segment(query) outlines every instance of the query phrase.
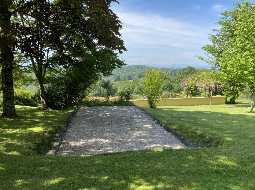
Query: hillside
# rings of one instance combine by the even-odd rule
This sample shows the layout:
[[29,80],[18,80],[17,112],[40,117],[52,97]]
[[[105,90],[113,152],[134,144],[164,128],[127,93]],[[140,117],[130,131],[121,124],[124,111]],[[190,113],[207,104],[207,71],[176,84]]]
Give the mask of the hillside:
[[192,67],[188,67],[180,69],[163,68],[159,68],[151,67],[143,65],[133,65],[131,66],[126,66],[114,70],[111,76],[107,77],[108,80],[115,81],[119,81],[136,80],[141,79],[143,78],[146,71],[150,69],[159,69],[165,72],[168,72],[171,76],[175,76],[181,74],[185,75],[186,74],[194,72],[200,70],[204,70],[202,69],[196,69]]

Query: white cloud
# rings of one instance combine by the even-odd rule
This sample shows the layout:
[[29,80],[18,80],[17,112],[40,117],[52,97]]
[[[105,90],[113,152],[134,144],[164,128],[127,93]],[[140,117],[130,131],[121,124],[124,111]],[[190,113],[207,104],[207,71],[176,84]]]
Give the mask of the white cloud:
[[193,25],[193,24],[177,20],[173,18],[163,17],[159,15],[146,14],[124,11],[117,11],[123,23],[123,28],[122,33],[127,47],[129,51],[124,57],[128,64],[146,64],[153,65],[160,64],[160,66],[172,66],[178,64],[185,64],[189,65],[193,64],[197,61],[196,56],[201,54],[201,48],[208,40],[209,28],[204,28],[200,26]]
[[218,14],[219,14],[225,11],[226,9],[227,8],[223,5],[219,4],[216,4],[212,6],[212,10]]

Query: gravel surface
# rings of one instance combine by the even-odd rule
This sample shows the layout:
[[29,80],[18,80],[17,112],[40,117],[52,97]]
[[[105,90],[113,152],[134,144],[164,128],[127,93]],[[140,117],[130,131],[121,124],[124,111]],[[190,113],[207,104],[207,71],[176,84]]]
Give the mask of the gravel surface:
[[57,154],[62,155],[92,155],[127,151],[151,149],[156,148],[165,148],[180,149],[186,147],[175,136],[168,132],[162,127],[154,121],[151,117],[141,110],[132,106],[118,107],[82,107],[73,118],[67,131],[63,139],[63,141]]

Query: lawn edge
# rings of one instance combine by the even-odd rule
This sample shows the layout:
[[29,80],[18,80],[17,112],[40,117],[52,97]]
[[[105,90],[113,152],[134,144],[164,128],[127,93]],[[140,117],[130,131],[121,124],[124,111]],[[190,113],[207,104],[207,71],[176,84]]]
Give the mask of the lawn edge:
[[55,135],[52,142],[53,142],[52,145],[51,149],[45,154],[48,155],[57,155],[57,153],[58,153],[63,141],[63,139],[67,131],[70,127],[71,122],[79,110],[80,110],[81,106],[77,106],[79,107],[75,107],[71,114],[70,113],[66,120],[64,127],[61,128]]
[[141,107],[135,106],[136,107],[148,115],[158,124],[164,128],[167,132],[171,133],[179,140],[188,148],[193,148],[191,149],[197,148],[201,148],[201,147],[187,139],[181,134],[172,128],[170,127],[165,123],[164,123],[157,118],[152,114],[147,111],[146,110],[146,109]]

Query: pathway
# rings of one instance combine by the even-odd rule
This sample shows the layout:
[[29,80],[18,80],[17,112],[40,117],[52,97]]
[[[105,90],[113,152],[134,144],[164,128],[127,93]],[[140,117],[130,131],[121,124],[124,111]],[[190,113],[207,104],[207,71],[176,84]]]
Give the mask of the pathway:
[[151,117],[141,110],[135,107],[122,106],[124,107],[81,107],[73,118],[67,131],[63,139],[63,141],[57,154],[64,155],[92,155],[119,152],[157,148],[165,148],[180,149],[185,147],[175,136],[168,132],[155,121]]

